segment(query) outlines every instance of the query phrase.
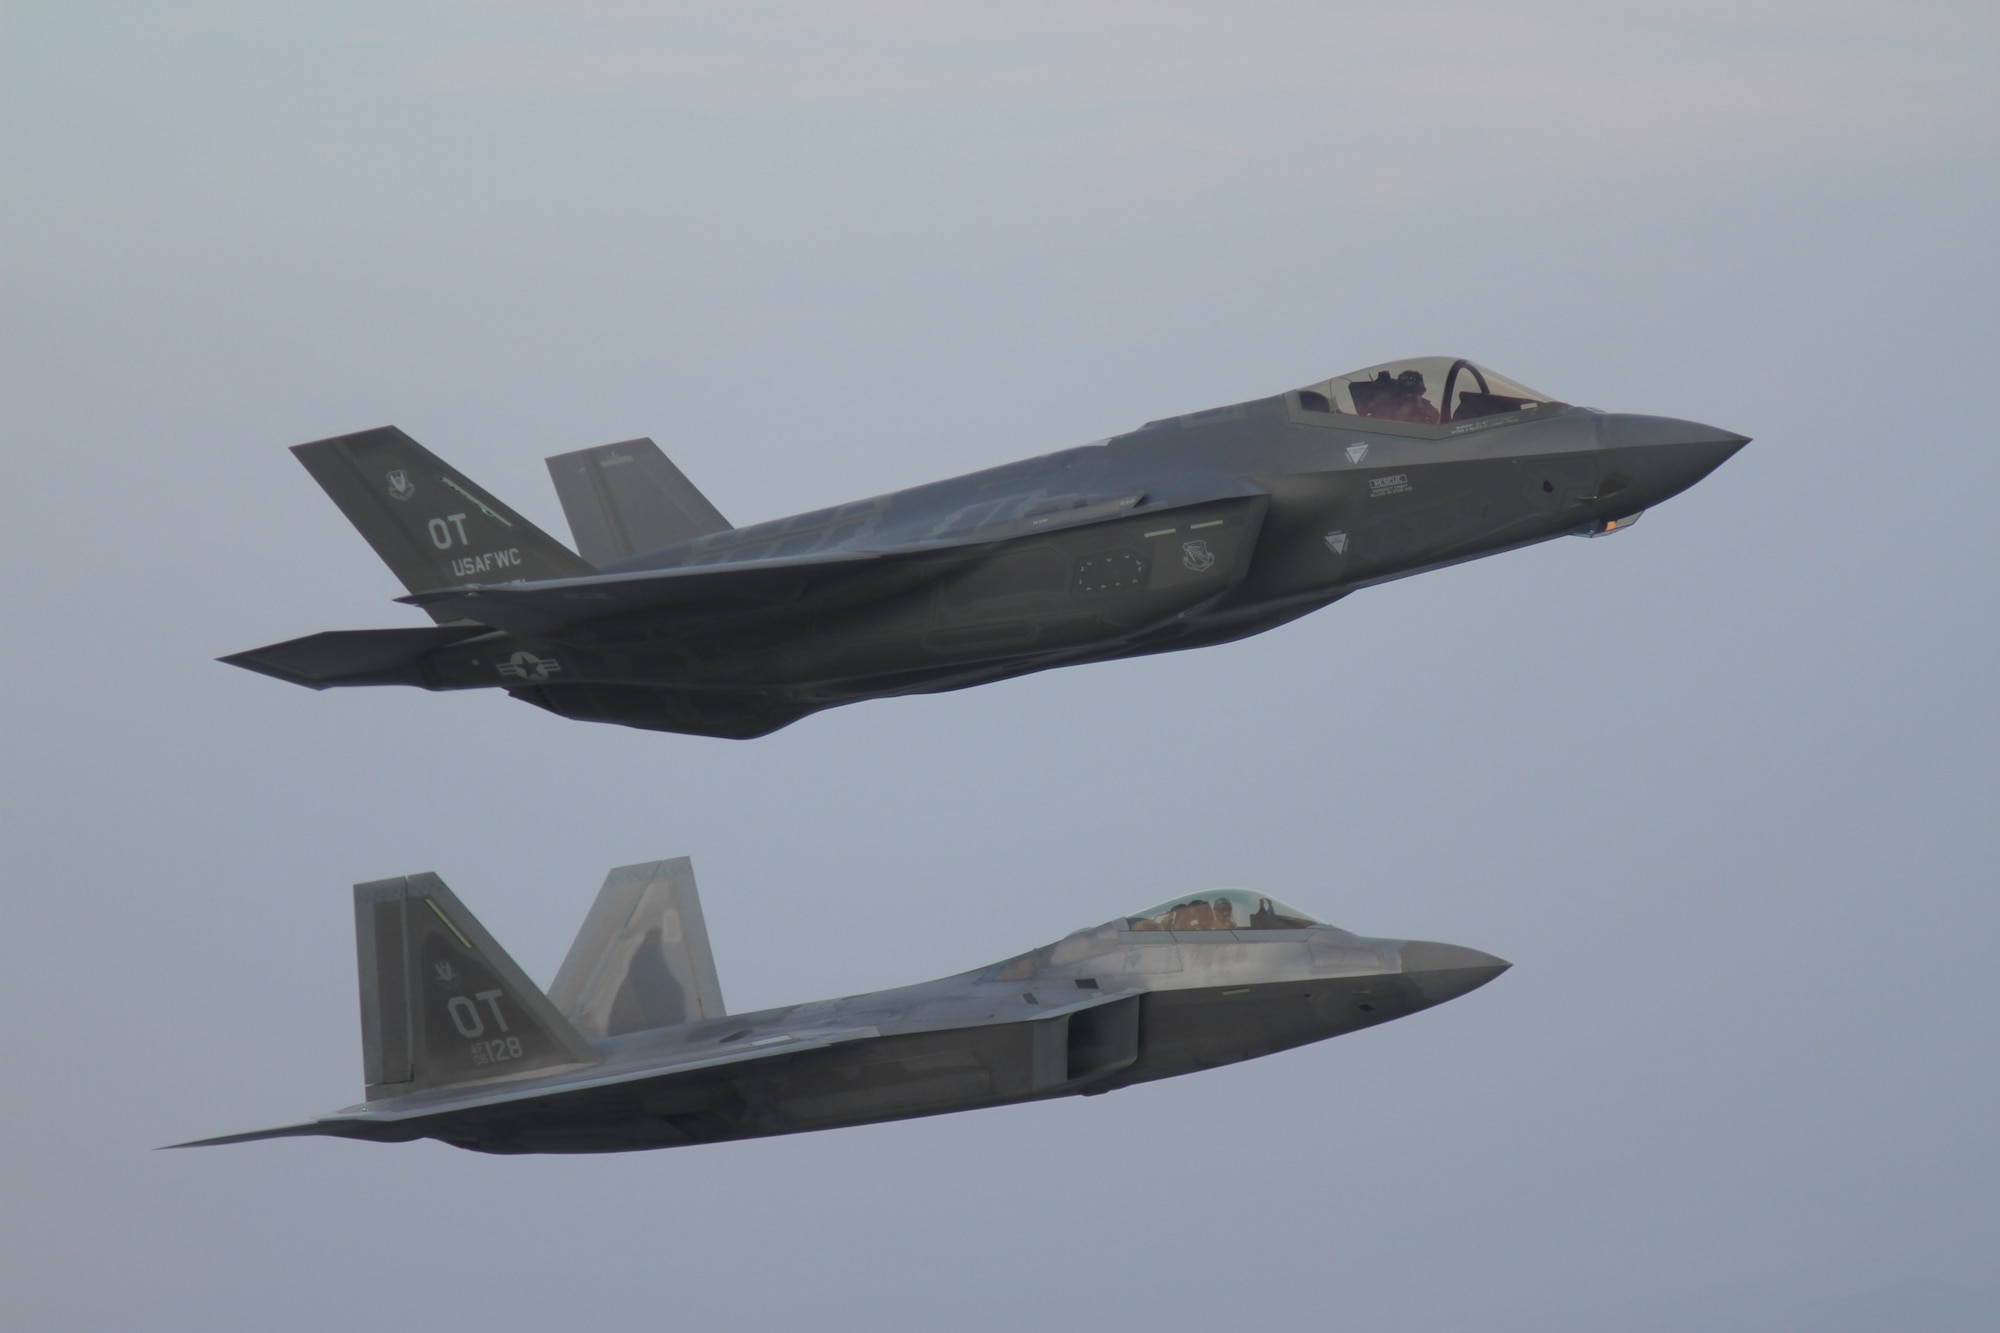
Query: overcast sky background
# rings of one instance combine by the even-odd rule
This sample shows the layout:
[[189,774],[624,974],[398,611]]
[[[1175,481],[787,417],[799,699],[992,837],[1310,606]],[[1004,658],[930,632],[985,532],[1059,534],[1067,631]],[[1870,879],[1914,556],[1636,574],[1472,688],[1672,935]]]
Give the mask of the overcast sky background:
[[[650,1327],[1371,1327],[1637,1333],[1951,1333],[2000,1325],[1995,707],[2000,12],[1990,5],[1763,0],[1669,4],[728,3],[34,4],[0,6],[0,544],[8,577],[0,997],[12,1018],[0,1096],[0,1325],[47,1330]],[[753,743],[666,736],[564,721],[488,692],[304,691],[216,664],[214,656],[326,628],[425,623],[284,446],[392,421],[561,535],[543,455],[647,433],[739,524],[969,471],[1406,354],[1466,354],[1570,402],[1711,421],[1757,441],[1699,487],[1610,541],[1563,541],[1376,589],[1248,643],[835,710]],[[307,1140],[162,1154],[156,1144],[304,1119],[360,1097],[349,883],[434,868],[545,984],[609,865],[693,855],[727,1000],[741,1010],[909,982],[985,963],[1184,890],[1241,883],[1363,933],[1451,940],[1513,959],[1512,973],[1457,1003],[1340,1041],[1117,1095],[739,1145],[573,1160]]]

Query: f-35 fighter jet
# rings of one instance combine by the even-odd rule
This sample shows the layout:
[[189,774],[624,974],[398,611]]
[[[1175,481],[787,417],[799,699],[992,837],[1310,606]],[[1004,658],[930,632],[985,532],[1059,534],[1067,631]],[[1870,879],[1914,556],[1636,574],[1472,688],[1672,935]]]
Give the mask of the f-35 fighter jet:
[[1455,998],[1493,979],[1510,965],[1485,953],[1446,944],[1356,937],[1258,893],[1223,889],[1174,900],[983,969],[914,986],[740,1015],[725,1013],[689,862],[685,858],[612,870],[547,995],[538,990],[435,875],[422,874],[354,887],[367,1101],[311,1122],[175,1146],[314,1135],[397,1143],[426,1137],[489,1154],[626,1151],[776,1135],[1106,1091],[1256,1057],[1382,1023]]
[[301,461],[396,574],[435,626],[321,633],[222,659],[305,686],[408,684],[435,690],[494,687],[566,717],[737,739],[763,735],[817,710],[865,698],[951,690],[1053,667],[1227,642],[1278,626],[1369,585],[1565,535],[1605,535],[1703,478],[1748,440],[1692,421],[1573,408],[1463,359],[1432,357],[1382,365],[1267,398],[1150,423],[1125,435],[965,476],[745,528],[733,528],[648,439],[604,446],[548,459],[581,555],[569,550],[391,426],[294,447]]

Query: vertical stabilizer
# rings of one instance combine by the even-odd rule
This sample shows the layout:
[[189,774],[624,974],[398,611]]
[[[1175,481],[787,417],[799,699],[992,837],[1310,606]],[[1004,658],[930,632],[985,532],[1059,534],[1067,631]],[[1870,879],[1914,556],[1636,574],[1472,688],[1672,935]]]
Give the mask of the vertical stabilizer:
[[593,1064],[601,1059],[435,874],[426,873],[354,886],[366,1086],[369,1100],[455,1085]]
[[546,461],[578,549],[585,559],[598,566],[647,551],[728,529],[732,526],[650,439],[641,438],[550,457]]
[[680,858],[612,869],[550,988],[550,1000],[585,1037],[593,1039],[718,1017],[725,1012],[689,858]]
[[292,452],[411,593],[440,588],[586,576],[596,571],[588,564],[395,427],[385,427],[294,446]]

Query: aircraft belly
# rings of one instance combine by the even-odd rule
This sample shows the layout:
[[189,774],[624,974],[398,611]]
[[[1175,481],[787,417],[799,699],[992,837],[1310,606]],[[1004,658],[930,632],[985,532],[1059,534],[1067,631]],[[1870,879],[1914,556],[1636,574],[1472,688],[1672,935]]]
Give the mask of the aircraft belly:
[[772,691],[701,691],[615,683],[532,684],[508,689],[511,696],[566,718],[629,726],[642,729],[746,740],[771,733],[828,704],[792,700]]

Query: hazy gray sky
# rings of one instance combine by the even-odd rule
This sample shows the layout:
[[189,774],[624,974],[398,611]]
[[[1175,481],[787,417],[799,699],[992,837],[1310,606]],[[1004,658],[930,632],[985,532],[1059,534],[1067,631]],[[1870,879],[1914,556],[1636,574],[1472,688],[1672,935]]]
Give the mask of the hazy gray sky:
[[[1907,1333],[1992,1327],[2000,1201],[1996,1019],[1995,407],[2000,10],[1967,3],[1400,4],[30,4],[0,6],[0,529],[9,580],[0,992],[16,1019],[0,1101],[0,1325],[51,1330],[416,1327],[1316,1328]],[[946,476],[1406,354],[1466,354],[1571,402],[1699,418],[1757,438],[1717,475],[1614,540],[1566,541],[1381,588],[1247,643],[831,712],[747,744],[571,724],[491,695],[298,690],[213,663],[215,655],[326,628],[423,622],[283,446],[393,421],[559,533],[542,455],[650,433],[737,523]],[[310,1117],[360,1095],[348,884],[434,868],[544,983],[611,864],[692,854],[728,1000],[738,1010],[902,983],[976,965],[1187,889],[1242,883],[1364,933],[1453,940],[1515,960],[1503,980],[1453,1005],[1340,1041],[1120,1095],[741,1145],[567,1161],[306,1141],[159,1155],[155,1144]]]

